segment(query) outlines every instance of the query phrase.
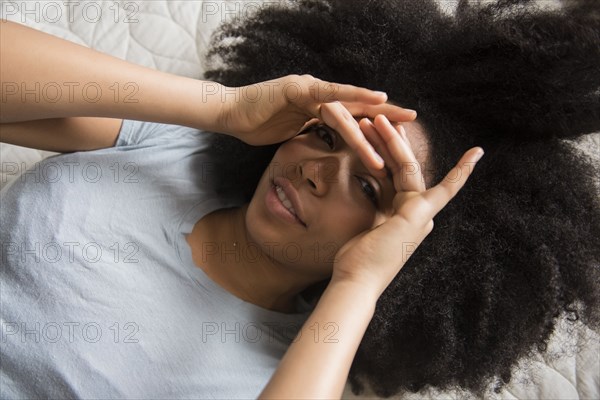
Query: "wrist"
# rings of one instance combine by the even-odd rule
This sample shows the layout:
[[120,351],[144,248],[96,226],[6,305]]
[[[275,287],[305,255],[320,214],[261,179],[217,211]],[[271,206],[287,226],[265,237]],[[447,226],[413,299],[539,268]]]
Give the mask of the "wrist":
[[197,80],[194,84],[191,90],[187,90],[193,98],[187,103],[191,106],[186,112],[184,117],[190,121],[184,125],[196,127],[197,129],[225,134],[238,138],[240,140],[245,141],[243,133],[236,130],[234,126],[234,122],[235,108],[241,105],[243,95],[238,88],[225,86],[216,82]]
[[330,280],[330,284],[343,285],[354,288],[355,291],[363,296],[368,300],[377,301],[387,286],[383,271],[362,271],[349,273],[340,268],[334,268],[334,271]]
[[221,119],[223,112],[223,101],[226,95],[224,88],[220,83],[170,75],[169,86],[166,90],[172,100],[165,105],[165,117],[173,119],[173,123],[180,125],[192,127],[201,130],[224,133],[224,128]]
[[332,278],[325,290],[321,298],[323,298],[326,293],[332,293],[336,296],[347,297],[351,297],[356,304],[370,308],[374,312],[377,301],[381,293],[374,287],[363,283],[347,279],[342,279]]

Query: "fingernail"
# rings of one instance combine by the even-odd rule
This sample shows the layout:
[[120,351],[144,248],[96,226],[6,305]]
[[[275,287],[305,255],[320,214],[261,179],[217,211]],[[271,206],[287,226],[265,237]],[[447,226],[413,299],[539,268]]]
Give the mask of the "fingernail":
[[478,162],[484,154],[484,153],[483,149],[480,149],[475,156],[475,162]]
[[413,114],[413,118],[416,118],[417,114],[417,111],[412,109],[404,109],[407,111],[412,114]]
[[374,93],[381,96],[386,96],[387,98],[387,93],[382,91],[374,91]]

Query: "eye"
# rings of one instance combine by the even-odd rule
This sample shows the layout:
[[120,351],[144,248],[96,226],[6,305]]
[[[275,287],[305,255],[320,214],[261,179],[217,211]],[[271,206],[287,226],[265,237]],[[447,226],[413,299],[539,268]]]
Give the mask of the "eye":
[[361,187],[362,192],[368,200],[372,202],[376,209],[377,207],[378,209],[378,202],[377,193],[375,189],[371,183],[369,181],[362,178],[358,176],[355,176]]
[[[359,176],[355,176],[360,187],[361,191],[365,197],[367,199],[373,204],[375,208],[379,208],[379,203],[376,190],[374,186],[367,180]],[[336,133],[331,131],[323,126],[321,125],[317,125],[312,128],[318,137],[326,143],[330,149],[334,149],[336,142]]]
[[328,130],[321,126],[317,126],[315,129],[315,133],[325,142],[326,142],[330,149],[333,149],[335,145],[335,135]]

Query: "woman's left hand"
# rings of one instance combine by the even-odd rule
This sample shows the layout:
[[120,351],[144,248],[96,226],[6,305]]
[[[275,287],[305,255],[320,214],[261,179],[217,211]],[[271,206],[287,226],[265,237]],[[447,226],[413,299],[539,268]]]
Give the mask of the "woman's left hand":
[[366,139],[353,116],[359,116],[373,118],[379,114],[385,115],[390,120],[399,122],[410,121],[416,118],[416,112],[384,103],[387,99],[385,93],[373,91],[355,86],[332,83],[320,80],[308,75],[289,75],[284,77],[252,85],[236,88],[221,88],[224,92],[221,96],[223,100],[219,114],[217,131],[230,134],[251,145],[265,145],[282,142],[296,136],[309,119],[318,118],[341,134],[347,144],[354,149],[368,168],[379,169],[383,167],[383,162]]
[[475,164],[483,153],[483,149],[476,147],[468,150],[440,183],[430,189],[426,189],[420,167],[410,147],[405,133],[399,133],[384,116],[377,116],[373,124],[367,119],[360,120],[360,126],[377,151],[384,157],[386,165],[391,171],[396,192],[393,202],[394,214],[380,225],[355,237],[348,242],[336,253],[331,281],[347,281],[356,283],[377,299],[391,282],[412,254],[433,228],[433,219],[463,187],[471,173]]

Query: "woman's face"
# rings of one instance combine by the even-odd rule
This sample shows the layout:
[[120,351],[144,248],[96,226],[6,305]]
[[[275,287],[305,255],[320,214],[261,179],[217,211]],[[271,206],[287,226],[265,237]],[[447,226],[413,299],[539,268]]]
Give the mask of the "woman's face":
[[[282,144],[279,148],[261,179],[247,210],[246,223],[250,237],[270,257],[303,275],[308,274],[318,280],[330,278],[335,254],[346,242],[360,233],[379,225],[393,214],[392,204],[395,192],[391,176],[377,178],[371,174],[354,151],[349,147],[338,133],[318,121],[314,121],[302,133]],[[418,162],[424,166],[427,149],[425,138],[418,123],[404,123],[405,128]]]

